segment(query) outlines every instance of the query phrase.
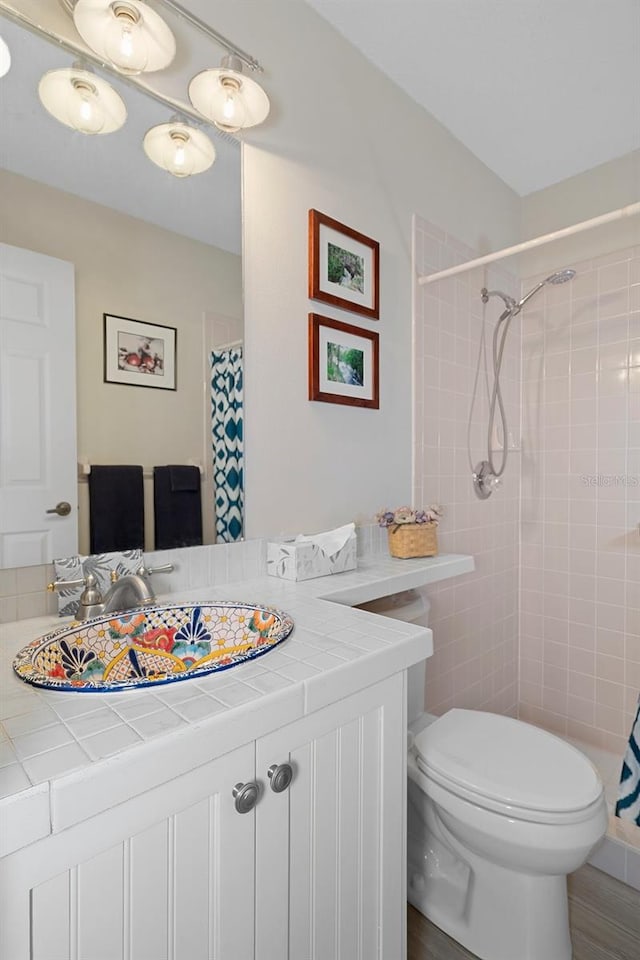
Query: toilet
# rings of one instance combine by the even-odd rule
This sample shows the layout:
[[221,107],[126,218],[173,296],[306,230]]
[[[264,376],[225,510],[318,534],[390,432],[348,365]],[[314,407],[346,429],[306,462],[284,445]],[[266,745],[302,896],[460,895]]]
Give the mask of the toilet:
[[[438,718],[423,712],[425,661],[409,670],[407,898],[414,907],[481,960],[571,960],[572,952],[568,922],[567,875],[584,864],[605,833],[608,819],[602,782],[596,769],[580,751],[546,731],[510,717],[470,709],[453,709]],[[365,605],[378,613],[427,625],[428,601],[413,592]]]
[[607,830],[607,815],[602,782],[588,759],[579,751],[548,732],[512,718],[475,710],[453,709],[429,723],[422,718],[410,727],[408,766],[408,900],[429,919],[482,960],[571,960],[566,881],[567,874],[582,866]]

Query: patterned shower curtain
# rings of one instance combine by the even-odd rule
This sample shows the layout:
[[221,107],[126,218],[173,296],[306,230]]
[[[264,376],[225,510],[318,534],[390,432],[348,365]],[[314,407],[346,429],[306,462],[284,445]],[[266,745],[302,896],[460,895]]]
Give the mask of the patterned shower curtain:
[[623,763],[615,814],[621,818],[630,820],[640,827],[640,697],[637,711],[630,735]]
[[233,542],[241,539],[243,534],[244,487],[243,482],[243,347],[239,346],[212,352],[211,362],[212,433],[216,542]]

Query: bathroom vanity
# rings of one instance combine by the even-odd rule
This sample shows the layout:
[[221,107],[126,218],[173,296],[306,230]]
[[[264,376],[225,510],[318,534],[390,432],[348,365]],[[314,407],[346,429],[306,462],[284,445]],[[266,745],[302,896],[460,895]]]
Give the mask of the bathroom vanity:
[[396,960],[405,955],[406,669],[433,652],[430,629],[381,618],[351,605],[472,571],[473,559],[462,555],[408,561],[370,557],[356,571],[297,584],[265,576],[180,595],[180,599],[244,599],[281,608],[296,621],[292,636],[263,657],[223,672],[139,691],[106,694],[46,692],[23,684],[11,671],[12,656],[23,644],[52,628],[51,617],[20,622],[1,628],[3,714],[9,745],[30,785],[1,799],[0,954],[12,960],[109,960],[171,957],[177,960],[299,960],[304,957]]

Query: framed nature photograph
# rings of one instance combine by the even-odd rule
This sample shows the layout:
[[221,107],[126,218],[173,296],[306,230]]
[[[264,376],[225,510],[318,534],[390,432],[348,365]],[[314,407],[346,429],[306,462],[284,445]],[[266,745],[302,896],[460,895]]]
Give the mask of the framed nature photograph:
[[323,301],[342,308],[360,313],[372,319],[379,319],[379,243],[316,210],[309,210],[309,298]]
[[309,317],[309,400],[351,405],[379,409],[379,334],[358,327],[312,313]]
[[176,361],[177,329],[104,313],[104,382],[169,390],[176,390]]

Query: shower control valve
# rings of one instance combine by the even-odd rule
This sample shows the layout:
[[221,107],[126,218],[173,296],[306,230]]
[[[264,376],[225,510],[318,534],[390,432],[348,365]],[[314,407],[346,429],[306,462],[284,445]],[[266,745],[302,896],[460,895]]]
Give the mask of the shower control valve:
[[488,461],[482,460],[476,467],[472,476],[475,494],[478,498],[484,500],[489,498],[494,490],[498,488],[502,482],[500,477],[494,474]]

